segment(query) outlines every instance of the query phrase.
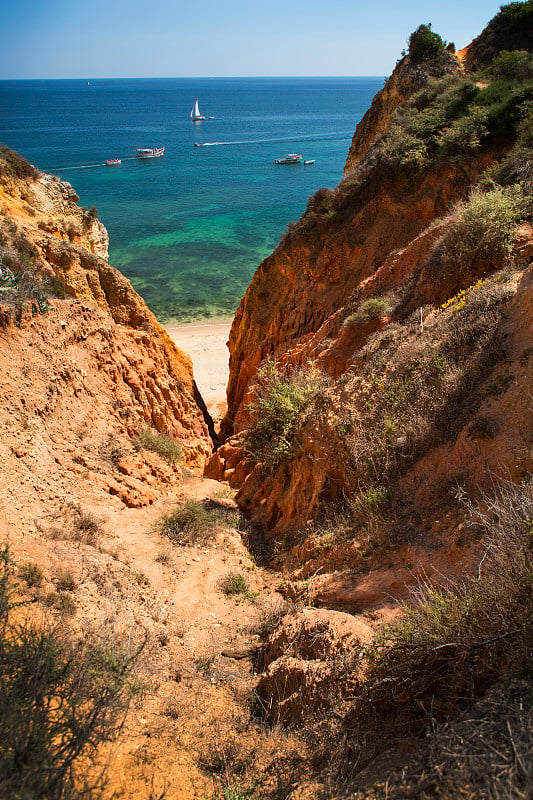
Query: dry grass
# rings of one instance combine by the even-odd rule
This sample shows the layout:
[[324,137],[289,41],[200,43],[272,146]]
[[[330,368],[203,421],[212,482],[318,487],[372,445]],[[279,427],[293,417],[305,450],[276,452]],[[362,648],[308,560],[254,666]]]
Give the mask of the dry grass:
[[462,580],[449,581],[440,588],[425,582],[414,591],[410,604],[404,606],[402,616],[383,631],[345,678],[347,692],[353,692],[353,699],[336,736],[343,738],[337,753],[339,770],[347,779],[371,760],[387,740],[391,742],[408,726],[411,735],[423,735],[437,725],[455,719],[495,685],[504,680],[532,677],[533,613],[533,484],[529,482],[522,485],[505,484],[491,497],[484,497],[478,505],[467,502],[467,522],[483,531],[483,547],[476,572]]
[[[408,319],[401,325],[396,323],[371,337],[361,352],[358,376],[348,373],[339,383],[339,389],[344,393],[343,402],[335,406],[332,432],[339,452],[345,452],[352,506],[365,522],[370,513],[387,504],[396,481],[422,454],[457,435],[462,428],[472,420],[485,395],[483,384],[494,368],[506,355],[504,341],[500,335],[499,326],[507,302],[514,292],[512,286],[495,277],[479,283],[457,303],[446,308],[427,312],[423,330],[418,322]],[[417,327],[417,336],[413,336],[413,325]]]
[[228,510],[224,507],[210,501],[201,502],[189,499],[169,513],[162,516],[156,526],[156,530],[161,536],[166,537],[173,543],[182,546],[205,543],[213,536],[217,528],[221,526],[228,515]]

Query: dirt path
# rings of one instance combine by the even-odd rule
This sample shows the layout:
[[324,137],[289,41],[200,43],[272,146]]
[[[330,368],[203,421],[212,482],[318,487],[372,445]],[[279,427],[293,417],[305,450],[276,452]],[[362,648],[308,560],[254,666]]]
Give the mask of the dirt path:
[[[263,607],[276,598],[270,576],[255,566],[237,527],[239,518],[231,493],[218,482],[192,477],[154,505],[131,510],[118,503],[94,503],[80,507],[82,514],[98,519],[99,535],[89,544],[73,525],[72,517],[55,515],[40,527],[39,536],[26,535],[19,557],[43,565],[44,583],[35,593],[40,600],[51,594],[59,569],[72,575],[75,588],[70,592],[76,609],[71,619],[74,628],[112,631],[120,640],[147,641],[139,666],[139,677],[148,685],[143,697],[131,707],[125,731],[111,755],[111,792],[116,799],[145,800],[164,796],[165,800],[187,800],[212,796],[215,779],[199,765],[211,762],[234,735],[235,720],[240,719],[243,730],[250,723],[246,704],[254,684],[250,657],[260,638],[252,632]],[[159,520],[184,500],[210,504],[215,510],[224,509],[224,519],[214,513],[212,529],[194,545],[180,547],[158,533]],[[229,573],[241,576],[247,591],[228,596],[220,586]]]

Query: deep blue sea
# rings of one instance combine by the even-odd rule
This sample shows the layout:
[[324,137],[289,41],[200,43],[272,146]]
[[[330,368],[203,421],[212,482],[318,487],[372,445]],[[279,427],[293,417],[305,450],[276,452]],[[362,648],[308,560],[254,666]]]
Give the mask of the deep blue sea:
[[[96,206],[110,236],[110,261],[124,273],[162,321],[185,321],[233,315],[259,262],[276,247],[288,224],[302,215],[308,196],[322,186],[333,187],[340,180],[353,131],[384,81],[380,77],[345,78],[125,79],[13,81],[0,81],[0,141],[18,151],[41,170],[54,173],[73,184],[83,206]],[[290,152],[301,153],[305,159],[316,159],[313,165],[275,166],[273,160]],[[165,157],[141,161],[134,156],[134,148],[165,146]],[[194,96],[198,96],[201,112],[215,118],[194,123],[189,118]],[[102,164],[108,158],[123,158],[121,165],[109,168]],[[194,142],[218,143],[212,146],[194,147]]]

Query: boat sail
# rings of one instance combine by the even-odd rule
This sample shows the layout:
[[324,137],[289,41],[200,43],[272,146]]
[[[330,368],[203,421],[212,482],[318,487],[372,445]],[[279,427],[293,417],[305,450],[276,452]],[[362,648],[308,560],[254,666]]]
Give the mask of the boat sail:
[[202,115],[199,109],[198,101],[196,97],[194,99],[194,104],[190,114],[191,121],[198,121],[205,120],[205,115]]

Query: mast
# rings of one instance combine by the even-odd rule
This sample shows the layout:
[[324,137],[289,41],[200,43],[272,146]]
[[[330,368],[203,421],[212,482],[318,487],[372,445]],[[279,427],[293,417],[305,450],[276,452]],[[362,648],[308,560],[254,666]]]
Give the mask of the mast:
[[194,99],[195,101],[190,116],[192,120],[201,116],[199,108],[198,101],[195,97]]

